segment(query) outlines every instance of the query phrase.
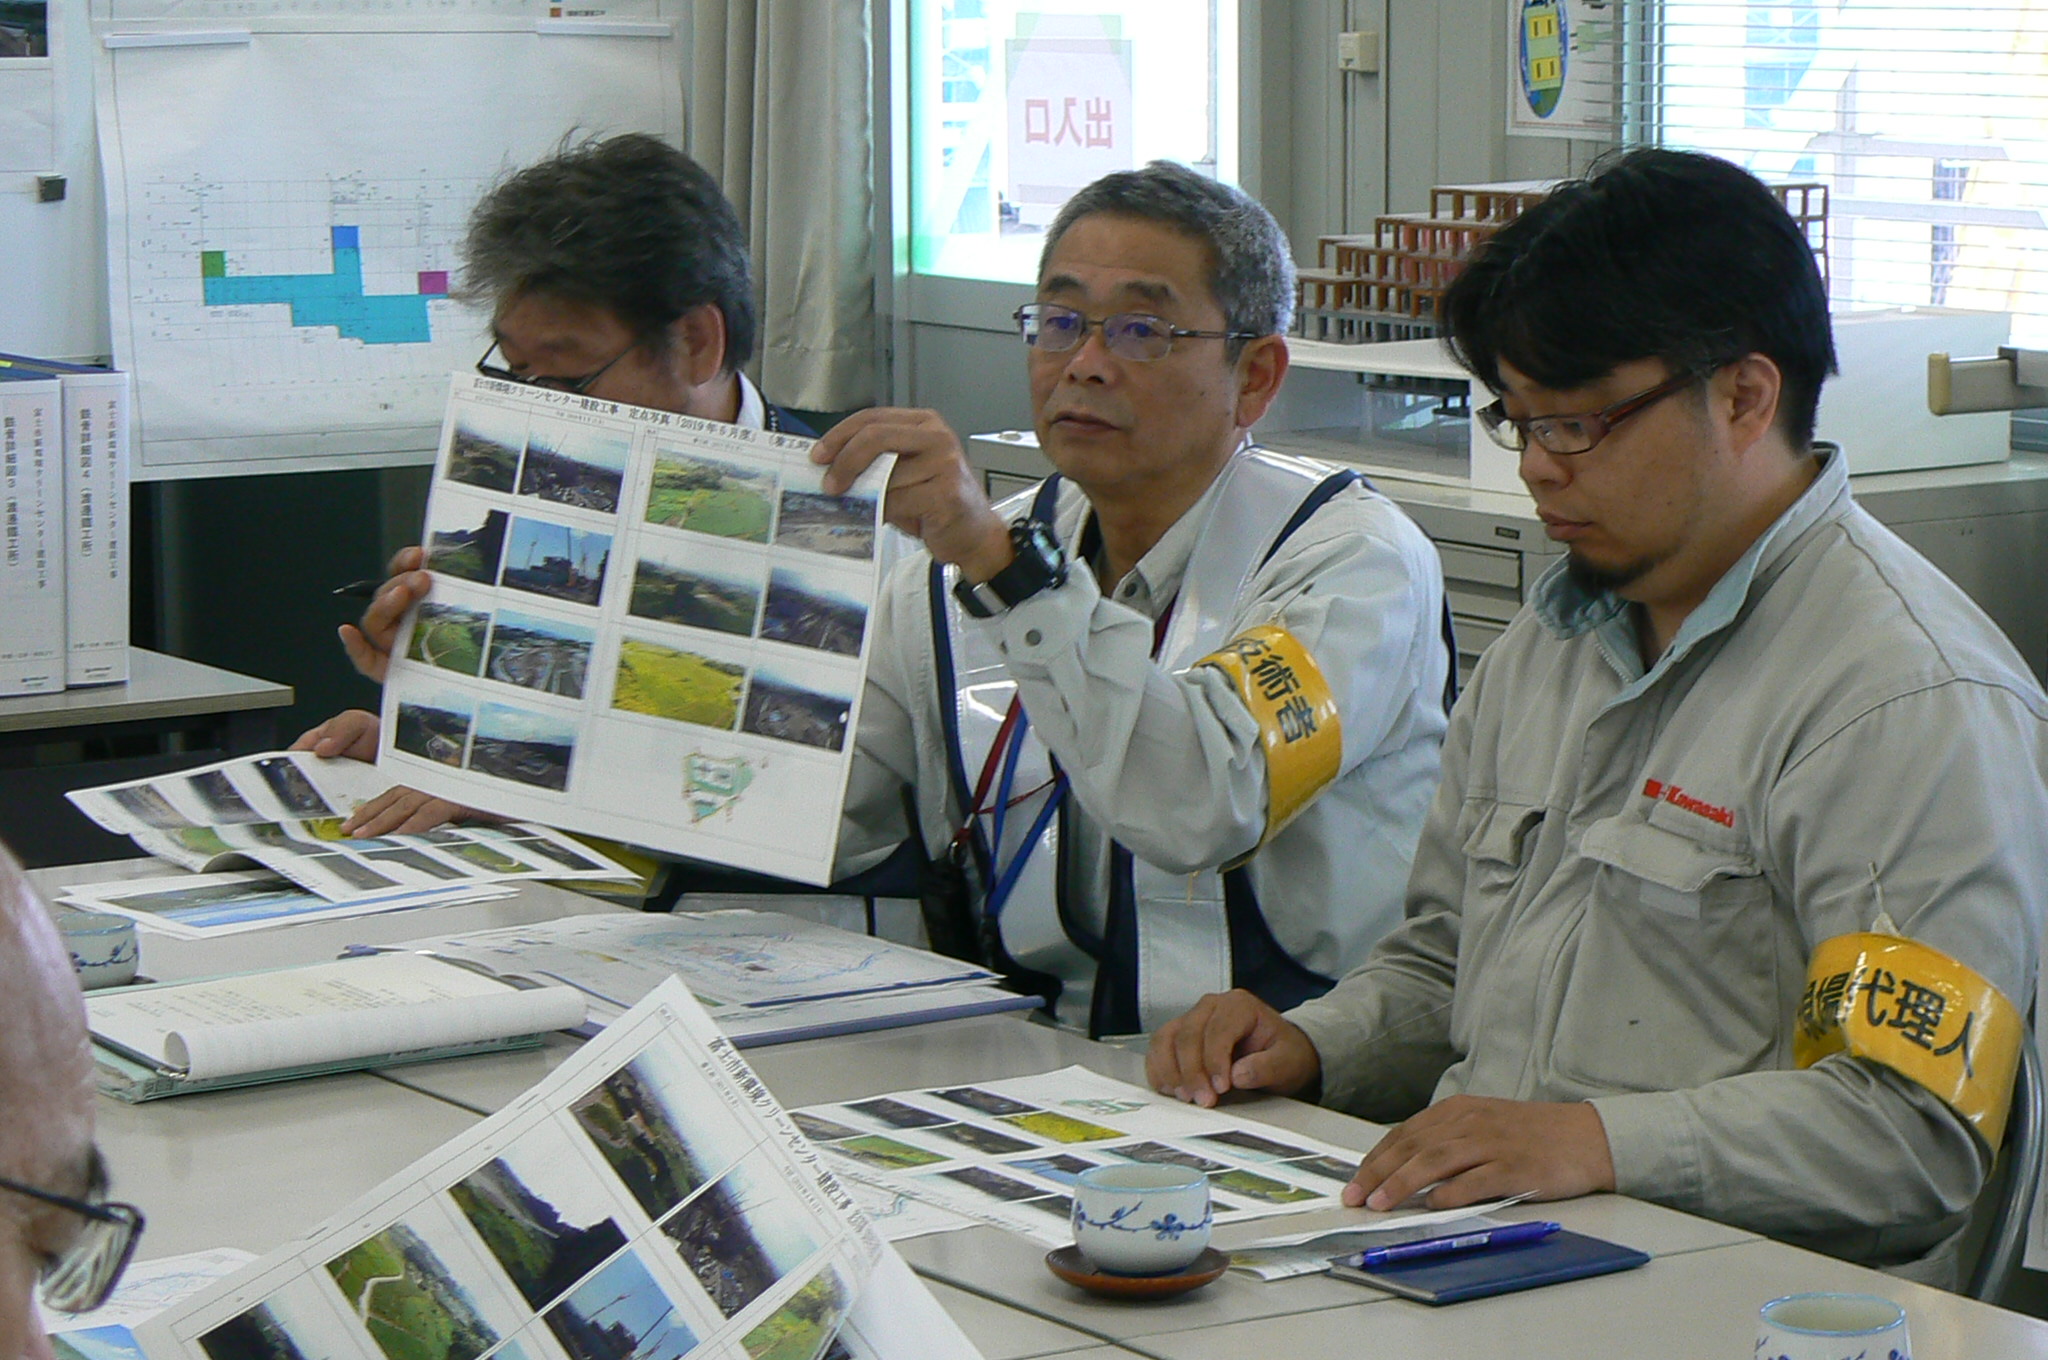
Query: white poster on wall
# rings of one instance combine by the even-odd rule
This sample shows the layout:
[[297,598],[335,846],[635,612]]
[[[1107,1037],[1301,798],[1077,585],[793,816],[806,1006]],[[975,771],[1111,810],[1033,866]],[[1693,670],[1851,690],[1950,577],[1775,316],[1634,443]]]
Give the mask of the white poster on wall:
[[139,21],[100,28],[99,125],[106,172],[113,343],[117,362],[135,373],[136,478],[305,470],[426,459],[434,447],[451,371],[469,369],[488,345],[487,319],[453,297],[469,210],[495,178],[546,155],[568,134],[643,131],[680,138],[679,47],[668,23],[546,20],[416,17],[403,19],[262,19],[214,30]]
[[1618,131],[1620,98],[1619,33],[1622,0],[1509,0],[1507,132],[1512,135],[1612,140]]
[[1019,16],[1023,36],[1005,41],[1007,77],[1007,199],[1025,226],[1042,226],[1079,189],[1108,173],[1134,168],[1133,42],[1121,36],[1118,16]]

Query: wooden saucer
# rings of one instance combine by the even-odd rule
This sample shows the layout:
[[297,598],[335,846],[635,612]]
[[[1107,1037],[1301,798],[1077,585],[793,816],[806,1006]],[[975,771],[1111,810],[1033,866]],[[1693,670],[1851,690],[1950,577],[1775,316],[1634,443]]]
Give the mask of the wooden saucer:
[[1219,1278],[1229,1268],[1229,1256],[1214,1248],[1205,1248],[1185,1270],[1173,1274],[1139,1276],[1111,1274],[1096,1270],[1075,1245],[1070,1244],[1049,1252],[1044,1259],[1049,1271],[1064,1281],[1089,1292],[1106,1297],[1141,1299],[1166,1298],[1197,1289]]

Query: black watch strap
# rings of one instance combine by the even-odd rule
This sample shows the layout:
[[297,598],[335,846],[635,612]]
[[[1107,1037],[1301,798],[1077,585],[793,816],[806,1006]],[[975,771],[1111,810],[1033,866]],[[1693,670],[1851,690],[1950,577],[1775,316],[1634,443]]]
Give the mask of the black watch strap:
[[1063,584],[1067,576],[1066,556],[1051,526],[1040,520],[1022,518],[1012,524],[1010,531],[1014,559],[987,581],[976,585],[962,576],[954,583],[954,593],[965,611],[976,618],[990,618],[1043,591]]

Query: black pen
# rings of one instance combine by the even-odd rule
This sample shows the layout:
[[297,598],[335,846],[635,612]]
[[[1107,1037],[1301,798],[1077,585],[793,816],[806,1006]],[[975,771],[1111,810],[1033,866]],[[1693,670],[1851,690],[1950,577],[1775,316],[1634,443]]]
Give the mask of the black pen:
[[374,598],[384,582],[373,580],[357,580],[333,589],[330,593],[334,596],[369,600]]

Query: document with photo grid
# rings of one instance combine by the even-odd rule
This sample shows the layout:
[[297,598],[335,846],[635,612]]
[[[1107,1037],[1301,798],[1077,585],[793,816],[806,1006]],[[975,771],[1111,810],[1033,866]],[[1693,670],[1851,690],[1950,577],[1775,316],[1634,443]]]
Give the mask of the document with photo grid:
[[828,496],[808,455],[813,441],[462,374],[454,380],[423,536],[434,589],[399,632],[385,689],[379,765],[412,787],[494,812],[819,884],[830,879],[880,580],[881,494],[892,459],[880,459],[845,496]]
[[680,982],[671,980],[512,1104],[448,1142],[292,1242],[136,1327],[150,1360],[822,1360],[979,1360],[977,1352],[885,1242],[878,1238],[801,1133]]

